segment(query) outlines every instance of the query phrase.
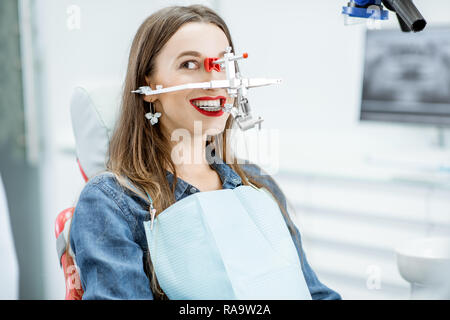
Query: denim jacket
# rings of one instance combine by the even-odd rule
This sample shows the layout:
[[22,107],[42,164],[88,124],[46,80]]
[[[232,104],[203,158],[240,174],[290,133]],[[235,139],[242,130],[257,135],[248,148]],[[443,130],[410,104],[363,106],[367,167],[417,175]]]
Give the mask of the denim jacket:
[[[145,264],[146,259],[149,254],[143,223],[149,219],[148,203],[144,200],[121,187],[111,173],[105,173],[94,177],[87,183],[80,195],[72,220],[70,235],[70,243],[80,275],[81,284],[84,291],[83,299],[153,299],[153,294],[150,287],[150,281],[146,273]],[[313,299],[336,300],[342,298],[339,294],[321,283],[307,261],[305,253],[302,248],[294,241],[298,254],[303,256],[303,262],[302,267],[305,279]],[[267,188],[274,193],[282,205],[286,208],[286,200],[282,192],[273,179],[254,164],[248,163],[241,165],[245,172],[259,182],[264,183]],[[223,189],[233,189],[243,184],[239,175],[226,163],[214,163],[210,165],[220,176]],[[175,200],[177,201],[200,191],[179,177],[175,187]],[[172,187],[174,175],[167,171],[167,179]],[[301,240],[298,228],[294,228],[297,235]]]

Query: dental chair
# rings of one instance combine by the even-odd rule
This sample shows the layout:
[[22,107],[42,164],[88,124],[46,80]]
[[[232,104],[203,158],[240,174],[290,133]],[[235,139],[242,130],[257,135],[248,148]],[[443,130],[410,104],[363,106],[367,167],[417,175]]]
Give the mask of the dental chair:
[[[76,145],[76,159],[83,179],[87,182],[92,176],[105,170],[106,166],[105,162],[109,142],[114,126],[120,104],[120,100],[122,89],[119,85],[115,84],[103,85],[105,86],[91,85],[80,86],[75,88],[70,102],[70,108],[72,124]],[[65,300],[81,300],[83,293],[78,270],[76,266],[74,254],[72,250],[66,250],[69,239],[69,228],[73,213],[76,208],[72,207],[64,210],[58,214],[55,224],[56,247],[59,261],[64,273],[66,291]]]

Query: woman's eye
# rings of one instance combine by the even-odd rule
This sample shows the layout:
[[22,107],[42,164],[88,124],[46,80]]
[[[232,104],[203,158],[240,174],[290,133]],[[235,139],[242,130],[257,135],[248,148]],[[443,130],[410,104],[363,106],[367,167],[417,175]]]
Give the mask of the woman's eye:
[[192,69],[190,70],[195,69],[197,68],[197,63],[194,61],[187,61],[183,63],[182,63],[181,67],[183,68]]

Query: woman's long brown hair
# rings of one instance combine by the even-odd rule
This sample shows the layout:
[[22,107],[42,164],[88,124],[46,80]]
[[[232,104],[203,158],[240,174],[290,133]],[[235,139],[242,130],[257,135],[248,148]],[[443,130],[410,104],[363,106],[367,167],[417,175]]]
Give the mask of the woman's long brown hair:
[[[224,32],[234,53],[234,47],[229,30],[222,18],[209,8],[200,5],[174,6],[164,8],[149,16],[140,26],[133,40],[130,52],[126,77],[123,90],[120,115],[110,142],[107,169],[113,173],[122,186],[135,192],[146,200],[145,192],[151,195],[156,212],[161,212],[175,203],[175,183],[170,187],[166,177],[166,169],[170,169],[174,176],[173,181],[177,181],[177,174],[175,166],[171,158],[171,144],[158,125],[152,126],[144,115],[151,110],[149,103],[143,100],[141,96],[130,92],[141,86],[147,85],[145,76],[150,77],[155,69],[155,59],[163,47],[182,25],[191,22],[213,23]],[[249,181],[258,187],[265,187],[257,177],[253,177],[245,173],[238,160],[232,155],[227,155],[227,130],[233,127],[234,119],[230,116],[226,123],[225,130],[218,137],[212,137],[212,141],[221,140],[223,159],[227,159],[227,163],[242,179],[243,185],[249,185]],[[155,299],[168,299],[157,281],[150,257],[147,255],[144,268],[150,279],[151,288]],[[289,232],[296,235],[294,225],[283,205],[274,197],[287,221]],[[130,189],[126,177],[138,190]],[[300,246],[300,239],[296,236],[296,240]],[[276,183],[270,178],[272,183]]]

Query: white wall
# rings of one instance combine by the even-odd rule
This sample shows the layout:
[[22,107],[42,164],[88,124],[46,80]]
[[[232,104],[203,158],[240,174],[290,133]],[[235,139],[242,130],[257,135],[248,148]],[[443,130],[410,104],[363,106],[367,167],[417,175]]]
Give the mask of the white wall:
[[[360,157],[399,149],[409,152],[420,149],[427,149],[421,155],[426,159],[434,150],[432,145],[437,138],[436,130],[431,127],[409,126],[393,124],[359,122],[359,115],[365,30],[365,25],[345,26],[340,11],[347,1],[328,0],[324,1],[297,1],[293,0],[267,1],[248,0],[244,1],[229,0],[220,2],[220,11],[231,29],[235,44],[239,50],[249,52],[249,59],[241,64],[246,75],[256,76],[281,77],[284,82],[278,87],[251,90],[251,103],[255,114],[261,114],[265,118],[264,127],[280,129],[280,166],[295,167],[298,160],[312,152],[328,157],[338,157],[342,154],[351,154]],[[415,0],[431,27],[436,24],[450,23],[450,2],[445,0]],[[381,23],[383,28],[399,27],[395,16],[391,14],[390,21]]]

